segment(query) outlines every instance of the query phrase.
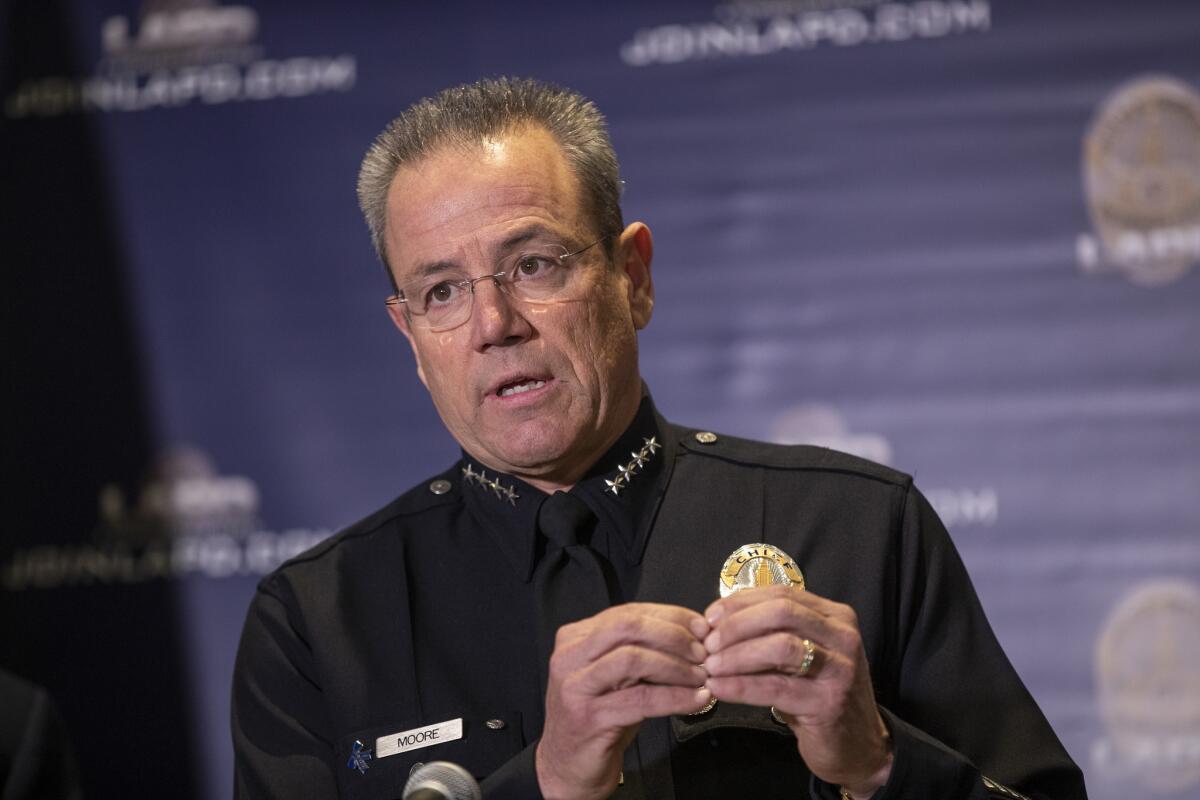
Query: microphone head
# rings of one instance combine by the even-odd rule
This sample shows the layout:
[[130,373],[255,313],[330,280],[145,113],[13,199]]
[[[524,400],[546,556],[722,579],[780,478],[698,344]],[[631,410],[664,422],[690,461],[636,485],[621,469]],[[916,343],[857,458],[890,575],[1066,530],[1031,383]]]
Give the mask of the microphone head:
[[454,763],[443,761],[436,761],[423,764],[412,771],[403,791],[403,798],[407,800],[412,797],[438,797],[437,793],[448,800],[481,800],[482,796],[478,783],[466,769]]

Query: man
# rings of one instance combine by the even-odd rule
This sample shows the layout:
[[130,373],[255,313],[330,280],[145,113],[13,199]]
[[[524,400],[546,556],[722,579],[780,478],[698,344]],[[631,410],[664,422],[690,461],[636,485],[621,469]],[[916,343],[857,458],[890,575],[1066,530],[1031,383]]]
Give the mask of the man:
[[7,800],[79,800],[83,795],[77,763],[69,737],[53,700],[46,689],[0,668],[0,707],[5,711],[0,717],[0,798]]
[[247,797],[396,797],[415,763],[443,759],[465,765],[491,797],[1083,798],[1082,779],[1002,654],[943,527],[906,475],[817,447],[775,447],[670,426],[657,415],[638,375],[637,333],[650,322],[654,301],[651,230],[621,221],[616,160],[597,109],[577,94],[535,82],[495,80],[452,89],[417,104],[386,128],[366,155],[359,181],[359,200],[396,292],[387,305],[445,425],[463,449],[459,463],[264,579],[249,612],[235,675],[233,711],[237,795]]

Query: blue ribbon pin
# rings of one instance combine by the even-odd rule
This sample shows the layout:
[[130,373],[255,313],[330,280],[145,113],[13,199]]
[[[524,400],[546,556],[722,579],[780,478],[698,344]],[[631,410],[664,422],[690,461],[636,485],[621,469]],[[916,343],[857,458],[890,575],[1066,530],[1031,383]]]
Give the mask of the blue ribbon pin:
[[347,764],[347,768],[357,769],[361,774],[365,774],[369,767],[368,761],[373,757],[370,751],[361,741],[357,740],[353,743],[351,754]]

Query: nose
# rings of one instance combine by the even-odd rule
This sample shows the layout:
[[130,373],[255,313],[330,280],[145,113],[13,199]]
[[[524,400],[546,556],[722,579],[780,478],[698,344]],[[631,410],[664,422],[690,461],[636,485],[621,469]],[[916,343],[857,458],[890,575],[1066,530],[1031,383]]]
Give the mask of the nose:
[[504,346],[516,344],[526,340],[532,335],[532,326],[516,307],[512,297],[503,289],[499,279],[494,276],[487,276],[472,283],[473,307],[471,318],[475,348],[481,351],[493,346]]

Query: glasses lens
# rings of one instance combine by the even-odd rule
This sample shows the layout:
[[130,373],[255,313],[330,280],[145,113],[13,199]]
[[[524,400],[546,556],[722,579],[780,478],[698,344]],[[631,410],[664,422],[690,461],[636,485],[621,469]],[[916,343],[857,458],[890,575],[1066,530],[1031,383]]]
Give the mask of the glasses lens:
[[505,271],[514,294],[525,299],[541,300],[553,298],[566,286],[570,271],[564,260],[567,251],[563,248],[535,253],[523,253],[512,259],[511,263]]
[[569,298],[579,282],[574,262],[602,239],[573,251],[561,245],[550,244],[519,252],[501,261],[497,273],[476,278],[445,278],[403,290],[403,296],[415,323],[435,331],[447,330],[463,324],[471,315],[476,282],[491,279],[496,287],[519,300],[534,302],[548,302]]
[[469,316],[471,304],[472,292],[468,282],[455,280],[440,280],[425,285],[405,293],[411,310],[421,324],[434,330],[444,330],[459,325]]

